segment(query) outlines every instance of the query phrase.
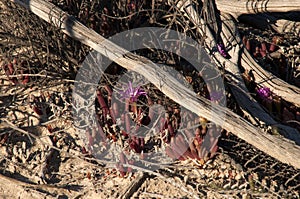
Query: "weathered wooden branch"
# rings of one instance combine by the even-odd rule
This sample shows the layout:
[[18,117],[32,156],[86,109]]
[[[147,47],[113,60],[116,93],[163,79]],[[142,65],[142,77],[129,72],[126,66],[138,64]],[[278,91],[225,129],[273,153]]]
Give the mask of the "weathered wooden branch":
[[[241,86],[240,85],[241,89],[237,89],[237,87],[233,87],[232,89],[237,91],[233,91],[236,95],[236,99],[240,99],[237,101],[240,102],[241,107],[246,109],[251,115],[265,123],[270,126],[279,128],[284,135],[286,137],[294,141],[298,144],[300,144],[300,134],[296,129],[280,124],[271,117],[248,93],[249,93],[246,87],[243,83],[242,77],[239,77]],[[243,45],[237,32],[238,32],[237,28],[231,16],[224,14],[223,17],[224,25],[223,32],[225,36],[221,37],[226,41],[226,38],[230,38],[234,37],[235,40],[231,41],[232,45],[236,43],[236,47],[232,47],[238,49],[234,50],[230,50],[229,53],[233,58],[235,65],[230,65],[227,67],[229,71],[236,75],[240,72],[238,66],[239,58],[240,54],[240,50],[243,49]]]
[[[1,183],[0,184],[3,183],[14,184],[15,188],[16,186],[16,190],[20,187],[24,187],[31,188],[39,190],[46,191],[51,193],[55,192],[58,194],[65,194],[68,192],[70,192],[70,187],[66,186],[53,185],[49,184],[33,184],[29,182],[25,182],[18,180],[15,178],[4,175],[1,172],[0,175],[0,179]],[[76,189],[75,191],[77,192]]]
[[244,49],[243,47],[241,54],[241,64],[243,68],[249,71],[252,70],[255,78],[256,83],[257,83],[263,86],[270,88],[272,92],[281,97],[285,100],[294,104],[299,107],[300,105],[299,96],[300,98],[300,90],[297,86],[291,85],[272,74],[264,69],[255,61],[245,47]]
[[[239,17],[239,21],[240,20],[251,25],[255,27],[262,28],[271,27],[279,33],[294,32],[297,36],[300,31],[300,21],[293,21],[284,19],[280,19],[274,16],[272,16],[267,12],[281,12],[300,11],[300,0],[290,1],[281,1],[277,0],[267,1],[256,1],[258,0],[250,1],[244,0],[242,1],[238,0],[232,1],[220,0],[216,0],[216,3],[219,10],[223,12],[232,14],[235,18]],[[252,15],[259,13],[264,13],[260,15]]]
[[[199,115],[205,117],[209,120],[214,122],[259,149],[282,162],[289,164],[297,168],[300,168],[300,162],[298,161],[300,158],[300,147],[290,142],[280,138],[272,136],[261,131],[239,116],[228,109],[217,105],[212,106],[211,102],[205,98],[197,96],[196,94],[184,86],[176,79],[163,70],[158,66],[146,58],[127,52],[126,50],[107,40],[92,30],[79,23],[75,18],[70,16],[58,8],[48,2],[40,0],[20,1],[22,0],[10,0],[28,8],[43,19],[55,26],[61,28],[62,31],[73,38],[91,47],[102,54],[128,70],[132,70],[142,75],[146,78],[165,94],[179,104]],[[224,113],[226,117],[220,116],[223,114],[212,114],[213,107]],[[126,53],[126,57],[122,56]]]
[[[244,114],[251,118],[253,123],[260,126],[262,122],[263,123],[269,126],[276,127],[279,129],[284,136],[294,141],[298,144],[300,144],[300,134],[296,129],[280,124],[271,117],[259,104],[256,100],[252,98],[244,83],[241,73],[238,66],[240,52],[243,47],[243,45],[241,41],[235,24],[231,15],[225,14],[221,17],[222,23],[221,37],[225,43],[230,43],[231,48],[228,52],[232,58],[229,60],[224,58],[218,53],[213,54],[217,63],[224,64],[227,71],[230,72],[230,83],[229,85],[235,98],[238,99],[237,102],[242,110],[243,110]],[[189,6],[191,2],[187,1],[179,2],[178,6],[184,8],[183,10],[191,22],[195,22],[194,23],[201,35],[205,34],[206,37],[205,42],[210,45],[210,49],[213,49],[213,45],[216,45],[216,42],[210,30],[206,26],[200,24],[205,24],[203,20],[201,19],[192,6]]]
[[264,29],[266,29],[270,27],[278,33],[286,33],[288,32],[296,34],[294,35],[299,35],[300,33],[300,22],[298,21],[293,21],[284,19],[280,19],[276,17],[269,14],[259,14],[257,15],[244,15],[238,18],[239,22],[245,23],[257,28]]
[[292,21],[283,19],[278,19],[274,25],[272,23],[271,26],[272,28],[279,33],[283,33],[292,32],[296,34],[294,35],[299,35],[300,33],[300,22],[296,21]]
[[[279,96],[283,99],[300,107],[300,99],[299,101],[300,93],[300,88],[293,85],[291,85],[262,68],[253,58],[247,50],[246,48],[242,48],[240,54],[241,57],[237,57],[241,63],[241,66],[248,71],[252,70],[257,83],[262,86],[269,87],[273,93]],[[190,0],[186,0],[184,1],[180,1],[176,4],[182,9],[183,13],[186,10],[190,10],[189,16],[194,18],[191,18],[191,22],[195,24],[201,24],[197,26],[204,30],[197,30],[203,35],[208,34],[210,31],[203,21],[196,17],[193,17],[198,15],[195,10],[191,10],[193,9],[192,3]],[[225,46],[232,46],[231,40],[236,40],[237,43],[241,43],[241,39],[239,37],[229,36],[230,37],[225,41],[229,41]],[[213,40],[205,42],[211,50],[216,47],[216,42]],[[222,64],[225,60],[225,62],[230,63],[229,61],[223,58],[220,54],[216,52],[215,55],[219,61],[220,59]],[[210,38],[213,38],[212,34]]]
[[235,77],[230,77],[233,78],[239,77],[239,85],[231,85],[231,89],[235,95],[235,97],[241,108],[244,109],[252,115],[253,117],[269,126],[273,127],[277,127],[284,136],[294,141],[300,146],[300,133],[295,129],[285,125],[280,124],[271,117],[259,104],[256,100],[251,97],[245,85],[242,77],[241,77],[238,65],[239,60],[240,52],[243,47],[243,45],[238,34],[237,33],[238,31],[232,17],[229,15],[224,14],[222,17],[222,20],[224,24],[222,32],[224,33],[223,40],[233,37],[235,40],[230,41],[233,46],[229,53],[234,61],[234,65],[232,64],[224,67],[228,70],[233,74],[235,74]]
[[142,184],[146,179],[147,175],[144,173],[139,171],[136,175],[136,176],[133,181],[134,182],[132,182],[126,187],[122,190],[122,195],[121,193],[119,199],[124,199],[132,197],[133,194],[140,188]]
[[216,0],[216,4],[219,10],[223,12],[230,13],[236,16],[243,14],[268,13],[266,12],[285,12],[296,11],[300,11],[300,0],[288,0],[284,1],[280,0],[264,0],[260,1],[256,0],[229,0],[231,1],[225,0]]

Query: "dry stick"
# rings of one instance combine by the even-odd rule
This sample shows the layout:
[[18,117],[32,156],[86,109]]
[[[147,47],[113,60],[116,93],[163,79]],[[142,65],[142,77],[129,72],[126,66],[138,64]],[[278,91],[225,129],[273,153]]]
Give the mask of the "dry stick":
[[279,96],[283,99],[294,104],[299,107],[300,107],[300,89],[297,87],[289,84],[262,68],[252,57],[248,51],[244,48],[242,48],[241,57],[241,63],[242,67],[249,71],[252,70],[254,75],[255,81],[256,83],[266,87],[270,88],[273,93]]
[[[293,86],[278,78],[276,76],[265,70],[255,61],[247,50],[244,47],[241,56],[242,56],[241,63],[244,68],[248,70],[252,70],[256,81],[260,83],[264,86],[271,88],[272,92],[280,96],[285,100],[294,104],[300,107],[300,89],[295,86]],[[235,5],[232,1],[217,0],[216,2],[218,9],[224,12],[230,13],[236,16],[243,13],[251,14],[249,13],[267,12],[276,12],[299,11],[300,7],[299,1],[259,1],[261,2],[254,1],[250,2],[245,0],[237,1]],[[296,24],[291,23],[289,27],[292,25],[300,25],[296,23]],[[292,26],[291,28],[297,28]]]
[[278,18],[280,17],[273,16],[269,14],[263,14],[259,15],[254,15],[256,16],[250,15],[243,15],[243,16],[239,18],[239,22],[245,23],[258,28],[261,29],[268,29],[269,26],[277,32],[281,34],[286,33],[292,33],[295,35],[299,35],[300,31],[300,23],[299,21],[295,21],[283,19]]
[[142,172],[138,172],[135,176],[134,180],[129,185],[123,189],[121,194],[120,195],[119,199],[124,199],[122,198],[126,199],[132,197],[133,194],[139,189],[146,179],[147,177],[146,173]]
[[177,80],[148,59],[131,53],[99,35],[94,31],[88,28],[52,4],[41,0],[32,0],[28,3],[18,0],[10,0],[29,9],[43,19],[55,26],[60,27],[63,32],[72,37],[91,47],[102,54],[125,68],[136,72],[142,75],[146,78],[158,88],[167,96],[179,104],[195,113],[212,121],[259,149],[282,162],[289,164],[297,168],[300,168],[300,162],[298,161],[300,158],[300,147],[285,140],[274,137],[270,135],[266,134],[255,127],[238,115],[226,108],[216,105],[213,107],[219,109],[218,111],[222,112],[226,115],[220,116],[223,114],[211,114],[212,106],[210,101],[202,97],[197,96],[194,92],[188,89]]
[[231,41],[232,45],[237,44],[232,48],[237,48],[236,51],[231,50],[229,53],[235,60],[235,65],[231,65],[226,68],[230,70],[234,74],[238,75],[240,85],[239,86],[240,88],[233,86],[231,88],[235,94],[235,96],[238,100],[238,103],[242,103],[242,107],[246,108],[247,111],[253,116],[264,122],[268,125],[279,128],[281,133],[286,137],[294,141],[300,146],[300,135],[298,131],[294,128],[285,125],[279,124],[247,93],[247,89],[243,82],[243,80],[240,74],[238,66],[238,58],[242,43],[240,39],[239,35],[236,34],[237,30],[236,26],[233,21],[232,16],[224,14],[223,17],[224,21],[223,32],[229,39],[230,36],[233,37],[234,41]]
[[[248,71],[252,70],[257,83],[270,88],[272,92],[279,96],[283,99],[296,105],[300,107],[300,88],[289,84],[267,71],[262,68],[252,57],[248,51],[243,47],[241,54],[241,65]],[[232,1],[217,0],[216,2],[218,9],[224,12],[230,13],[236,17],[241,14],[244,13],[248,14],[268,11],[269,12],[280,12],[295,11],[300,10],[300,0],[296,1],[260,1],[261,2],[253,1],[251,2],[246,0],[238,1],[235,3]],[[300,25],[295,23],[294,25]]]
[[296,21],[292,21],[283,19],[279,19],[274,23],[276,24],[271,24],[271,26],[273,29],[279,33],[293,32],[294,34],[299,36],[300,32],[300,22]]
[[130,167],[134,169],[138,170],[142,172],[144,172],[157,176],[157,177],[166,181],[174,186],[179,189],[186,193],[191,197],[197,199],[200,197],[196,194],[190,191],[187,186],[185,186],[183,182],[181,183],[176,182],[176,179],[172,177],[167,176],[166,178],[163,174],[144,168],[129,164],[123,164],[123,166]]
[[6,119],[5,119],[0,120],[0,121],[5,122],[7,126],[15,130],[28,136],[28,137],[31,142],[32,145],[33,143],[33,142],[31,138],[32,137],[43,145],[47,145],[49,148],[46,152],[46,154],[42,161],[42,163],[40,171],[39,176],[44,183],[45,183],[45,174],[47,170],[49,165],[48,164],[49,160],[54,152],[53,144],[50,138],[47,136],[44,137],[43,140],[35,135],[32,134],[18,127],[17,126]]
[[[286,137],[294,141],[298,144],[300,144],[300,136],[299,132],[295,129],[291,127],[280,124],[271,117],[251,96],[248,91],[245,85],[238,66],[239,56],[239,52],[241,48],[242,43],[239,36],[237,34],[237,29],[235,25],[231,16],[225,14],[222,17],[222,29],[221,36],[224,42],[230,43],[232,47],[228,53],[232,57],[230,61],[224,58],[218,53],[214,54],[216,62],[225,63],[227,71],[234,75],[230,75],[231,83],[229,85],[239,105],[245,114],[250,118],[252,123],[257,125],[261,125],[260,122],[262,122],[270,126],[279,128],[281,133]],[[202,36],[205,31],[206,37],[205,41],[211,49],[217,44],[210,30],[204,25],[200,25],[205,23],[199,16],[196,12],[194,8],[190,6],[191,1],[186,1],[182,2],[179,2],[179,6],[184,8],[184,11],[188,17],[190,21],[192,21]],[[206,30],[204,31],[204,27]]]
[[[21,181],[11,177],[9,177],[0,173],[0,180],[5,182],[8,183],[12,184],[15,186],[19,186],[36,189],[39,190],[43,190],[51,193],[56,192],[57,192],[57,195],[61,194],[65,194],[70,193],[70,186],[66,185],[61,186],[61,185],[42,184],[33,184],[26,182]],[[77,192],[76,189],[75,191]]]
[[271,12],[280,12],[299,11],[300,9],[300,0],[288,0],[284,1],[280,0],[264,0],[260,1],[256,0],[216,0],[216,4],[219,10],[229,13],[235,13],[236,15],[247,14],[254,14],[264,12],[262,13]]
[[[241,64],[243,68],[249,71],[252,70],[255,78],[255,82],[261,85],[262,86],[269,87],[273,93],[279,96],[283,99],[300,107],[300,88],[297,87],[289,84],[271,73],[262,68],[253,58],[247,50],[248,49],[242,48],[240,54],[241,52]],[[228,11],[223,9],[222,5],[219,5],[218,8],[220,10],[229,13],[234,14],[234,9]],[[195,22],[201,24],[199,20],[200,19],[195,19]],[[234,6],[238,5],[238,3],[230,6]],[[236,37],[239,41],[241,39],[237,37]],[[210,45],[209,47],[215,47],[211,45]],[[189,0],[185,2],[189,2],[191,0]],[[233,1],[229,1],[227,2],[231,2]],[[219,54],[218,57],[220,57]]]
[[[252,70],[255,78],[256,83],[270,88],[272,92],[281,97],[285,100],[294,104],[298,106],[300,106],[300,88],[297,87],[289,84],[262,68],[252,57],[248,51],[244,48],[242,48],[241,57],[241,63],[243,67],[249,71]],[[236,41],[240,44],[241,40],[238,36],[235,36]],[[233,27],[235,26],[231,26],[231,28]]]
[[[43,159],[39,174],[39,176],[42,182],[46,184],[45,181],[45,174],[47,170],[49,165],[47,163],[51,157],[53,153],[55,148],[50,138],[47,136],[42,139],[37,136],[18,127],[17,126],[6,119],[1,119],[0,121],[3,122],[4,122],[5,126],[7,126],[23,134],[27,135],[32,143],[31,137],[35,139],[37,141],[41,143],[39,144],[46,146],[46,145],[49,146],[49,150],[45,153],[47,153]],[[53,189],[63,188],[67,188],[67,186],[59,187],[61,186],[50,186],[48,185],[46,186],[34,184],[30,184],[6,177],[6,179],[7,180],[9,179],[13,181],[18,182],[17,184],[22,184],[20,185],[29,187],[38,188],[43,188],[47,190],[50,188]],[[1,179],[1,178],[5,178],[5,176],[4,176],[0,174],[0,181]]]

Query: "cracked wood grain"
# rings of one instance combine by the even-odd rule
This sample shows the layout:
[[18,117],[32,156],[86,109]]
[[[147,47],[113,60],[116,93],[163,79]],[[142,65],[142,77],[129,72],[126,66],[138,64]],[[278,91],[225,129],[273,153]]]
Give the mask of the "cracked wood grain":
[[[154,63],[143,57],[129,53],[129,52],[101,36],[94,31],[86,27],[77,21],[74,17],[70,16],[58,8],[48,2],[40,0],[20,1],[22,0],[10,0],[23,6],[24,6],[43,19],[55,26],[61,28],[62,31],[74,39],[78,40],[84,44],[89,46],[128,70],[134,71],[142,75],[146,78],[165,94],[179,104],[192,111],[200,116],[205,117],[209,120],[214,122],[237,136],[273,157],[284,163],[289,164],[297,168],[300,168],[300,162],[298,161],[300,158],[300,147],[283,139],[272,136],[265,133],[252,125],[244,119],[226,108],[216,105],[213,106],[210,101],[205,98],[197,96],[195,93],[188,89]],[[225,117],[211,113],[213,107],[225,114]],[[124,57],[124,54],[131,55]],[[161,83],[163,78],[163,85]]]
[[231,13],[236,15],[247,14],[265,13],[270,12],[282,12],[299,11],[300,9],[300,0],[288,0],[284,1],[280,0],[229,0],[231,1],[225,0],[215,0],[216,4],[219,10],[223,12]]

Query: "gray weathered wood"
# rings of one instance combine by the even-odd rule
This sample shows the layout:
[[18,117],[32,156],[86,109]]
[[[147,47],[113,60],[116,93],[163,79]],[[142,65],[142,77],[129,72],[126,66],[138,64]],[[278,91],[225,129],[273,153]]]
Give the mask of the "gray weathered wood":
[[[232,58],[229,60],[224,58],[218,53],[212,54],[215,58],[217,63],[222,63],[227,71],[231,73],[226,76],[230,76],[230,83],[229,85],[240,107],[246,116],[251,120],[253,124],[258,125],[264,124],[270,127],[274,128],[278,128],[283,135],[288,138],[294,141],[298,144],[300,144],[300,134],[296,129],[280,124],[276,121],[258,104],[256,100],[252,98],[244,83],[240,70],[238,66],[239,59],[240,53],[243,47],[241,40],[238,34],[237,28],[231,15],[224,13],[223,12],[221,18],[222,22],[222,26],[221,37],[224,42],[231,46],[231,48],[228,52]],[[206,37],[205,42],[211,45],[210,48],[211,50],[216,43],[210,30],[206,26],[200,25],[205,23],[199,16],[196,12],[192,6],[188,6],[188,0],[183,4],[179,4],[179,6],[183,6],[186,8],[182,10],[187,13],[186,14],[190,21],[194,22],[194,25],[199,28],[196,29],[202,34],[205,32]],[[204,31],[204,27],[206,30]]]
[[[225,117],[211,113],[213,107],[210,101],[202,97],[197,96],[196,94],[178,82],[177,80],[148,59],[129,53],[126,50],[107,40],[92,30],[79,23],[76,19],[70,16],[58,8],[48,2],[40,0],[20,1],[22,0],[11,0],[11,1],[27,7],[33,12],[56,27],[60,27],[63,32],[75,39],[91,47],[123,67],[127,69],[137,72],[145,77],[165,94],[179,104],[199,115],[205,117],[209,120],[214,122],[235,135],[282,162],[289,164],[297,168],[300,168],[300,162],[298,161],[300,158],[300,147],[290,142],[267,134],[261,131],[239,116],[228,109],[214,104],[214,108],[217,108],[226,115]],[[126,53],[126,57],[122,55]]]
[[[236,57],[236,59],[240,59],[242,67],[248,71],[252,70],[257,83],[263,86],[270,88],[271,91],[285,100],[296,105],[296,106],[300,107],[300,88],[293,85],[291,85],[262,68],[253,58],[248,51],[244,48],[242,48],[240,54],[241,57]],[[200,19],[194,16],[198,15],[194,9],[193,11],[193,6],[188,6],[193,3],[189,0],[184,1],[179,1],[178,7],[183,8],[182,4],[185,4],[186,9],[182,9],[183,12],[187,11],[191,12],[187,15],[194,18],[191,19],[192,23],[197,24],[201,24],[197,26],[203,30],[198,29],[202,35],[209,34],[210,30],[204,25],[205,23]],[[206,42],[206,43],[211,50],[216,46],[216,42],[212,38],[214,37],[211,35],[207,35],[210,40]],[[241,43],[241,38],[232,36],[226,36],[228,37],[227,41],[226,39],[228,47],[233,45],[230,40],[236,40],[237,43]],[[219,54],[215,53],[216,58],[222,63],[224,62],[231,63],[225,59]]]
[[264,0],[260,1],[256,0],[215,0],[216,4],[219,10],[223,12],[231,13],[235,15],[248,14],[262,13],[273,12],[280,12],[299,11],[300,9],[300,0],[285,0],[287,1],[279,0]]
[[270,27],[280,34],[287,33],[294,33],[295,35],[299,35],[300,31],[300,23],[299,21],[295,21],[283,19],[280,18],[269,14],[262,14],[258,15],[244,15],[241,17],[239,17],[239,22],[245,23],[257,28],[263,29],[267,29]]
[[271,27],[279,33],[293,32],[294,34],[299,36],[300,34],[300,22],[298,21],[293,21],[282,19],[278,19],[275,24],[272,24]]

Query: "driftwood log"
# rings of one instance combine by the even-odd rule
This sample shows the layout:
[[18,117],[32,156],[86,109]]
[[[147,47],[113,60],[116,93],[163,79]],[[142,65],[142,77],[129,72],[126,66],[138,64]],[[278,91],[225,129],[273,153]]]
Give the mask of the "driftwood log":
[[216,2],[218,9],[222,11],[227,13],[231,13],[237,16],[243,14],[254,14],[258,13],[277,12],[282,12],[299,11],[300,9],[300,1],[298,0],[288,0],[284,1],[280,0],[264,0],[260,1],[256,0],[229,0],[231,1],[223,0],[216,0]]
[[[234,57],[240,61],[243,68],[249,71],[252,70],[257,84],[258,82],[261,86],[265,86],[271,89],[272,92],[279,96],[283,99],[299,107],[300,103],[299,96],[300,98],[300,88],[289,84],[264,69],[255,61],[247,50],[243,47],[239,50],[241,51],[239,57],[235,57],[239,55],[236,52]],[[197,24],[198,30],[202,35],[209,34],[210,31],[203,21],[200,20],[195,10],[193,10],[192,1],[188,0],[184,1],[178,1],[177,6],[184,12],[188,11],[187,16],[190,17],[192,23]],[[232,32],[226,36],[223,34],[227,39],[226,40],[228,43],[225,45],[232,46],[231,40],[236,40],[237,43],[241,43],[241,39],[239,37],[235,36],[236,32]],[[206,43],[211,50],[216,46],[216,42],[212,38],[214,37],[210,34],[208,39],[210,39]],[[232,60],[227,60],[220,55],[216,51],[216,59],[221,63],[226,62],[230,65],[232,64]],[[223,22],[223,29],[227,27]],[[232,51],[229,51],[230,54]]]
[[[223,13],[221,17],[222,23],[223,23],[221,32],[221,36],[224,42],[230,44],[231,48],[228,52],[232,58],[229,60],[224,58],[217,52],[211,54],[215,57],[216,63],[221,63],[225,66],[226,70],[230,72],[230,83],[229,85],[233,94],[237,100],[237,102],[244,113],[251,120],[253,124],[258,125],[265,124],[272,127],[277,127],[281,132],[284,136],[294,141],[300,146],[300,134],[296,129],[280,124],[276,121],[259,105],[254,98],[252,98],[244,83],[238,64],[240,54],[243,48],[243,45],[240,38],[233,18],[229,14]],[[204,25],[206,23],[199,16],[192,6],[189,6],[191,1],[179,2],[178,7],[183,9],[190,21],[194,23],[201,35],[205,34],[206,38],[205,43],[210,45],[209,48],[212,49],[216,44],[213,35],[209,29]],[[261,69],[259,67],[256,71]]]
[[[216,3],[218,8],[221,12],[228,13],[232,15],[236,18],[243,14],[248,14],[265,13],[256,17],[252,15],[244,15],[241,20],[247,21],[251,24],[261,27],[265,26],[267,22],[261,23],[264,21],[270,21],[271,26],[276,32],[282,33],[292,31],[296,34],[300,34],[299,33],[300,22],[295,21],[291,21],[283,19],[278,19],[274,17],[267,14],[269,12],[283,12],[300,11],[300,0],[291,1],[287,1],[281,2],[276,0],[268,1],[249,1],[245,0],[239,1],[233,1],[217,0]],[[281,97],[285,100],[294,104],[299,107],[300,105],[300,89],[297,87],[289,84],[267,71],[262,68],[252,57],[248,51],[244,48],[242,48],[241,57],[241,64],[243,68],[249,71],[252,70],[257,83],[270,88],[275,94]],[[237,37],[239,43],[241,39]]]
[[299,35],[300,33],[300,22],[296,21],[292,21],[283,19],[278,19],[273,26],[271,27],[279,33],[292,32],[293,32],[297,35]]
[[[88,28],[58,8],[48,2],[40,0],[32,0],[28,1],[16,0],[10,0],[25,7],[43,19],[55,26],[60,28],[64,33],[81,42],[89,46],[125,68],[136,72],[142,75],[146,78],[158,88],[166,95],[182,106],[192,111],[198,115],[205,117],[218,125],[231,132],[237,136],[273,157],[284,163],[290,164],[296,168],[300,168],[300,147],[288,140],[273,136],[266,133],[255,127],[238,115],[226,108],[215,105],[214,108],[217,106],[219,110],[225,114],[225,118],[217,115],[212,116],[211,112],[212,108],[211,102],[205,98],[197,96],[195,93],[188,89],[174,78],[151,61],[143,57],[131,53],[104,38],[92,30]],[[164,79],[164,84],[161,84],[162,76]],[[126,57],[122,56],[126,53]]]

